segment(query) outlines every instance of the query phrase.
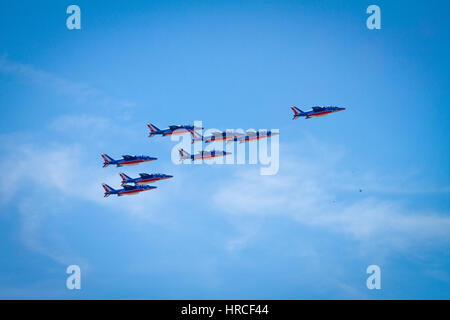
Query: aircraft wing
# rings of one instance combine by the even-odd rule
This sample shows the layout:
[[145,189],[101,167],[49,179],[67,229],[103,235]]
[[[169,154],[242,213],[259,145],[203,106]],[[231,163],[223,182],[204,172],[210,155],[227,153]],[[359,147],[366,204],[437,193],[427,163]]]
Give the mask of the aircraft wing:
[[129,185],[125,185],[122,187],[126,190],[133,190],[137,188],[134,186]]
[[312,111],[319,112],[317,111],[322,111],[325,109],[322,107],[316,106],[312,108],[314,110]]

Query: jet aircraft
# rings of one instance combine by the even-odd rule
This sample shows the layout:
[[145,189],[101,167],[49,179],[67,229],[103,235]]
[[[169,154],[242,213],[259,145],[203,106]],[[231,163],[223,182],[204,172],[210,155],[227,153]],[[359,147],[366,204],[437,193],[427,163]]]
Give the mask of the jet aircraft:
[[156,181],[168,179],[173,177],[172,175],[160,174],[158,173],[154,174],[140,173],[138,178],[132,178],[123,173],[119,173],[122,179],[122,181],[121,185],[123,186],[129,183],[134,183],[135,185],[139,185],[144,184],[156,182]]
[[277,132],[273,132],[269,130],[265,131],[264,130],[260,130],[258,131],[247,131],[246,134],[240,137],[237,137],[231,140],[228,140],[227,143],[228,144],[234,141],[239,141],[239,143],[249,142],[250,141],[254,141],[266,138],[270,138],[270,137],[279,135],[279,133]]
[[191,133],[193,137],[192,143],[194,143],[198,141],[204,141],[205,143],[209,143],[217,141],[227,141],[235,139],[235,138],[244,136],[244,134],[237,133],[232,131],[228,131],[220,132],[216,131],[218,132],[214,132],[209,136],[203,136],[195,132]]
[[292,109],[294,113],[293,120],[297,119],[299,117],[304,117],[308,119],[312,117],[317,117],[324,116],[328,114],[346,110],[346,108],[339,107],[333,106],[328,106],[322,107],[318,106],[312,107],[312,110],[306,111],[305,112],[294,106],[291,106],[291,110]]
[[101,155],[104,160],[104,162],[103,167],[107,167],[109,165],[116,165],[117,167],[126,166],[136,165],[140,163],[145,162],[157,160],[157,158],[153,157],[146,156],[140,155],[142,156],[138,156],[122,155],[123,159],[117,160],[112,159],[112,158],[107,155],[102,153]]
[[118,196],[128,195],[132,195],[137,194],[141,192],[157,188],[156,186],[140,185],[130,186],[132,185],[125,185],[124,184],[123,189],[117,189],[119,190],[114,189],[106,184],[102,184],[102,185],[105,190],[104,197],[109,197],[107,196],[116,194]]
[[149,126],[150,132],[149,137],[156,135],[168,136],[171,135],[182,135],[188,132],[193,132],[197,130],[201,130],[204,128],[200,127],[196,127],[191,125],[172,125],[168,127],[170,128],[164,129],[160,129],[150,123],[147,123],[148,128]]
[[182,161],[186,159],[195,160],[204,160],[211,159],[217,157],[221,157],[229,155],[230,153],[223,151],[215,151],[217,150],[209,151],[201,151],[198,153],[194,155],[192,155],[187,152],[181,148],[178,150],[180,154],[180,161]]

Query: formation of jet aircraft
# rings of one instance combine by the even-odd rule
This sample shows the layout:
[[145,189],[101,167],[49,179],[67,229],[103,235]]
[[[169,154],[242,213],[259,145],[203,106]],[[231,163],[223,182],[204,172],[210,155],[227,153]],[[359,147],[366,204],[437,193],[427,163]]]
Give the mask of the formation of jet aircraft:
[[106,167],[110,165],[116,165],[117,167],[128,166],[136,165],[141,163],[146,162],[157,160],[157,158],[153,157],[146,156],[142,155],[140,156],[122,155],[123,159],[115,160],[107,155],[102,153],[101,155],[104,160],[103,168],[104,167]]
[[261,140],[259,139],[269,138],[273,136],[279,135],[279,133],[270,131],[259,130],[257,131],[247,131],[245,134],[241,133],[237,133],[232,131],[216,132],[211,135],[206,137],[199,134],[195,132],[191,132],[193,138],[192,143],[200,141],[204,141],[205,143],[209,143],[217,141],[224,141],[228,144],[236,141],[237,142],[242,143],[252,141]]
[[172,135],[182,135],[188,132],[193,132],[197,130],[203,130],[203,128],[190,125],[172,125],[168,127],[170,128],[164,129],[160,129],[150,123],[147,123],[147,125],[150,130],[150,132],[149,137],[153,137],[155,135],[167,136]]
[[[105,190],[104,197],[116,194],[117,196],[128,195],[132,195],[137,194],[144,191],[151,190],[157,188],[156,186],[150,186],[146,183],[152,183],[161,180],[172,178],[174,176],[163,174],[154,174],[140,173],[138,178],[132,178],[121,172],[119,175],[121,176],[122,180],[121,186],[124,188],[120,189],[114,189],[106,184],[101,184]],[[115,165],[118,167],[134,165],[141,163],[150,161],[157,160],[157,158],[146,156],[134,156],[124,155],[122,159],[118,160],[114,160],[114,159],[105,154],[100,154],[104,160],[103,168],[109,165]],[[128,185],[133,184],[135,185]]]
[[124,173],[119,173],[122,179],[122,181],[121,185],[124,186],[124,185],[129,183],[133,183],[136,185],[140,185],[149,183],[153,183],[157,181],[168,179],[174,177],[171,175],[156,173],[155,174],[141,173],[140,172],[139,177],[136,178],[132,178],[128,176]]
[[132,185],[124,185],[122,189],[114,189],[106,184],[102,184],[102,185],[105,190],[104,197],[109,197],[107,196],[116,194],[118,196],[129,195],[133,195],[138,194],[138,193],[158,188],[156,186],[140,185],[130,186]]
[[291,110],[292,109],[294,113],[293,120],[297,119],[299,117],[304,117],[308,119],[312,117],[318,117],[328,115],[328,114],[346,110],[346,108],[333,106],[326,106],[322,107],[318,106],[312,107],[312,109],[308,111],[303,111],[298,108],[294,106],[291,106]]
[[[209,143],[219,141],[228,143],[236,142],[243,143],[268,138],[280,134],[276,132],[260,130],[256,131],[248,131],[245,133],[238,133],[234,131],[221,131],[215,132],[208,136],[204,136],[196,132],[196,131],[205,129],[191,125],[172,125],[165,129],[160,129],[150,123],[146,123],[150,131],[149,138],[158,135],[164,136],[192,134],[192,143],[199,142]],[[105,190],[104,197],[116,194],[117,196],[137,194],[141,192],[151,190],[157,188],[156,186],[149,186],[148,183],[153,183],[157,181],[168,179],[174,177],[170,175],[156,173],[154,174],[140,173],[139,177],[133,178],[121,172],[119,174],[122,179],[121,185],[122,189],[114,189],[106,184],[101,184]],[[294,113],[293,120],[302,117],[308,118],[324,116],[328,114],[346,110],[346,108],[333,106],[316,106],[306,112],[294,106],[290,106]],[[100,154],[104,160],[103,168],[113,164],[118,167],[136,165],[140,163],[158,160],[155,157],[122,155],[122,159],[116,160],[105,154]],[[230,155],[231,153],[223,151],[211,150],[213,151],[202,151],[192,155],[180,147],[178,150],[180,154],[180,161],[188,159],[193,161],[198,160],[205,160]]]
[[180,162],[187,159],[193,160],[204,160],[211,159],[213,158],[226,156],[232,153],[230,153],[223,151],[215,151],[217,150],[209,151],[200,151],[199,153],[192,155],[188,153],[188,152],[181,148],[177,150],[180,152]]

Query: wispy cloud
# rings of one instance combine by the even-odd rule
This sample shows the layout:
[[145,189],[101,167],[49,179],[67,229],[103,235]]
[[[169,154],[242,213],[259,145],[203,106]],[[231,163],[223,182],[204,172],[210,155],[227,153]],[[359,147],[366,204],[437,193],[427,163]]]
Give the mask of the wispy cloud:
[[[33,199],[22,199],[19,205],[19,212],[21,216],[22,223],[19,232],[19,236],[25,246],[34,251],[47,257],[60,264],[67,266],[75,263],[82,266],[85,271],[92,267],[86,259],[74,252],[61,233],[51,231],[43,225],[47,223],[52,210],[48,208],[48,203],[41,205],[37,205]],[[47,207],[47,211],[42,210]]]
[[[3,157],[0,163],[6,170],[0,183],[0,191],[2,195],[0,203],[6,203],[16,197],[20,197],[20,190],[26,186],[39,186],[38,191],[62,194],[73,199],[84,200],[108,207],[144,215],[149,212],[147,205],[150,200],[154,209],[166,199],[165,195],[170,198],[170,193],[166,194],[163,190],[158,190],[158,196],[149,195],[146,199],[135,197],[135,199],[124,198],[119,202],[114,201],[114,197],[110,197],[106,202],[103,196],[102,182],[115,181],[120,179],[116,171],[107,171],[101,167],[101,160],[100,156],[96,162],[88,157],[92,155],[84,149],[82,145],[76,143],[67,145],[51,143],[47,145],[37,144],[22,144],[16,141],[8,147],[4,145],[0,148],[7,156]],[[28,189],[27,198],[33,191]],[[178,179],[182,178],[177,174]]]
[[[81,144],[77,143],[63,144],[50,141],[44,142],[39,142],[26,135],[0,135],[0,150],[4,156],[0,160],[0,165],[4,169],[0,183],[0,206],[11,206],[16,207],[21,219],[20,237],[25,245],[29,248],[52,259],[57,262],[65,265],[71,261],[81,261],[86,268],[88,263],[68,246],[64,240],[64,236],[48,227],[47,223],[55,213],[59,215],[69,210],[71,205],[82,202],[100,210],[105,210],[131,216],[136,220],[141,222],[161,224],[172,224],[162,215],[158,215],[169,201],[174,198],[174,193],[183,191],[175,185],[170,188],[159,187],[156,191],[149,191],[145,194],[133,197],[114,197],[104,198],[101,183],[105,182],[110,183],[115,181],[117,186],[120,179],[116,170],[107,170],[101,167],[101,158],[92,161],[92,154]],[[108,127],[109,121],[102,119],[101,123]],[[96,119],[88,118],[86,121],[92,124],[92,120],[97,124]],[[55,209],[60,205],[64,206],[65,210]],[[176,174],[179,181],[183,179],[181,174]]]
[[[266,241],[265,234],[267,225],[261,222],[280,218],[318,231],[322,230],[354,239],[355,249],[360,243],[378,245],[384,249],[388,248],[403,249],[425,240],[446,245],[450,239],[448,233],[450,222],[447,212],[417,211],[406,208],[403,202],[385,199],[378,195],[351,189],[349,185],[358,185],[343,168],[342,163],[345,159],[345,153],[325,148],[314,150],[321,156],[297,156],[292,158],[282,153],[280,172],[275,176],[261,176],[258,169],[250,166],[236,166],[225,168],[234,171],[229,177],[213,181],[204,177],[186,177],[183,168],[171,166],[177,181],[166,188],[162,187],[153,192],[134,197],[115,197],[103,198],[102,182],[118,181],[117,171],[102,169],[99,158],[94,162],[87,146],[80,143],[57,143],[53,141],[37,141],[31,136],[6,135],[0,137],[0,150],[5,156],[0,159],[0,166],[5,169],[0,186],[0,205],[18,206],[21,220],[20,237],[27,247],[64,265],[72,261],[84,261],[77,252],[73,252],[61,233],[53,232],[45,223],[53,218],[51,208],[55,200],[62,201],[69,207],[75,203],[85,202],[94,213],[97,208],[131,217],[130,221],[142,222],[167,226],[177,223],[167,208],[176,198],[177,206],[170,206],[171,211],[183,210],[183,204],[192,204],[192,199],[209,204],[215,214],[224,216],[236,230],[220,240],[224,255],[240,258],[243,251],[252,245],[259,246],[259,241]],[[93,126],[107,130],[114,126],[110,119],[79,115],[59,119],[46,128],[60,132],[75,130],[80,134]],[[318,252],[314,244],[293,250],[288,254],[296,254],[295,259],[306,260],[311,267],[310,274],[315,276],[327,269],[323,264],[323,252]],[[360,290],[344,277],[338,281],[330,277],[329,286],[333,286],[348,296],[361,297]],[[221,284],[220,264],[214,257],[206,268],[212,279]],[[342,192],[353,192],[356,196],[342,196]],[[201,197],[203,190],[208,190],[208,197]]]
[[0,72],[14,76],[44,88],[46,88],[57,94],[69,96],[79,103],[85,103],[89,101],[101,105],[116,105],[120,107],[129,107],[137,105],[129,100],[124,100],[118,99],[86,83],[71,80],[40,69],[30,65],[10,60],[4,55],[0,57]]
[[0,58],[0,71],[4,73],[19,77],[38,85],[49,88],[59,94],[69,95],[76,98],[84,101],[91,98],[100,96],[102,92],[85,84],[69,80],[58,76],[51,73],[40,70],[30,65],[20,63],[9,60],[4,56]]
[[[359,192],[356,181],[352,181],[339,160],[342,156],[336,157],[332,153],[328,156],[320,157],[321,161],[298,157],[292,158],[284,157],[279,175],[273,176],[260,176],[256,170],[240,170],[217,188],[212,198],[215,205],[231,217],[253,216],[254,218],[271,216],[284,217],[306,226],[324,228],[333,232],[347,234],[359,241],[371,241],[401,246],[412,244],[427,239],[439,239],[445,242],[450,241],[450,217],[448,212],[422,211],[415,211],[407,208],[402,201],[387,199],[369,191]],[[374,182],[369,179],[370,175],[365,175],[365,183],[370,185]],[[387,187],[383,192],[388,194],[392,187]],[[380,185],[379,179],[374,183]],[[353,195],[348,197],[349,190]],[[404,192],[408,192],[407,188],[403,188]],[[349,189],[350,184],[354,189]]]

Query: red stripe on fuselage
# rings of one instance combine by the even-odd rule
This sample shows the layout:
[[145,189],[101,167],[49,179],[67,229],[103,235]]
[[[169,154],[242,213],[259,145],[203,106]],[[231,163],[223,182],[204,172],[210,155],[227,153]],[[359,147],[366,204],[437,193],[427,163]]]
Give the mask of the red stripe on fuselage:
[[190,131],[183,129],[177,129],[174,131],[163,134],[166,135],[182,135],[186,133],[190,132]]
[[118,193],[121,195],[128,195],[135,194],[146,190],[143,189],[138,189],[134,190],[129,190]]
[[324,116],[328,114],[338,112],[343,110],[335,110],[333,111],[325,111],[321,112],[308,115],[309,117],[313,117]]
[[181,129],[177,129],[171,132],[169,132],[164,134],[165,136],[170,135],[182,135],[187,133],[191,133],[189,132],[194,131],[200,130],[202,129],[197,129],[191,130],[180,128]]
[[225,156],[227,155],[219,154],[218,155],[202,156],[196,156],[195,155],[194,160],[204,160],[211,159],[217,157]]
[[161,180],[169,179],[169,177],[164,177],[160,178],[154,178],[142,180],[136,182],[136,184],[142,184],[154,182]]
[[131,160],[133,161],[120,162],[119,165],[133,165],[148,161],[150,160]]
[[162,180],[162,178],[151,178],[153,179],[148,179],[136,181],[136,184],[142,184],[154,182],[160,180]]

